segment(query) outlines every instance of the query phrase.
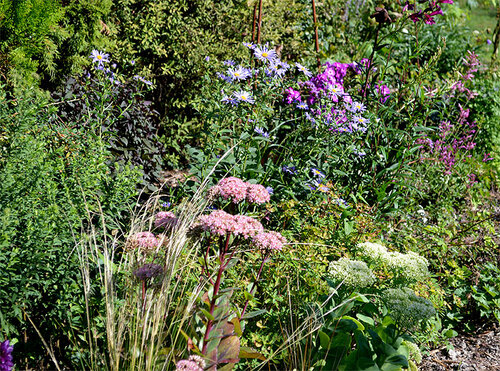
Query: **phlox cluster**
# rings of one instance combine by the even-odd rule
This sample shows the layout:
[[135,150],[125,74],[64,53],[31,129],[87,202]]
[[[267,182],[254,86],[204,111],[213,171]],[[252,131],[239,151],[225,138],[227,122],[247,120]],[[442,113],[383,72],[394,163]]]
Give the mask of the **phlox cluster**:
[[347,258],[340,258],[339,260],[331,262],[329,265],[328,272],[331,277],[351,289],[367,287],[375,283],[376,279],[375,275],[365,262],[355,260],[351,260]]
[[14,366],[12,353],[13,351],[13,346],[11,345],[9,340],[6,340],[0,343],[0,371],[10,371],[12,370]]
[[407,0],[402,10],[404,14],[409,11],[414,11],[407,17],[415,23],[422,21],[426,24],[430,25],[435,24],[434,16],[439,15],[443,15],[442,9],[439,4],[446,3],[453,4],[452,0],[431,0],[427,2],[427,6],[425,9],[416,11],[414,4],[408,1]]
[[225,200],[230,200],[236,204],[245,200],[250,203],[257,204],[262,204],[270,201],[270,194],[265,187],[259,184],[251,184],[235,177],[229,177],[223,179],[215,186],[210,189],[208,194],[209,199],[216,199],[218,196]]

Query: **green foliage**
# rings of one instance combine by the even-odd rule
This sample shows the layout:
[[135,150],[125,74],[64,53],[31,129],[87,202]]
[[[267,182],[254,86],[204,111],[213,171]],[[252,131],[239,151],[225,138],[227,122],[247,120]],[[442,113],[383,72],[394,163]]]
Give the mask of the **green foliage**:
[[[1,279],[0,312],[2,336],[18,339],[19,360],[27,356],[29,363],[36,364],[42,357],[40,338],[27,320],[27,316],[32,320],[45,338],[59,343],[58,352],[64,352],[68,342],[67,336],[75,324],[82,323],[83,296],[77,251],[77,240],[81,229],[104,222],[112,228],[122,228],[115,221],[125,221],[132,201],[136,194],[135,187],[139,175],[127,166],[111,168],[110,163],[110,154],[100,136],[88,129],[75,127],[73,123],[59,121],[55,110],[47,101],[27,94],[10,100],[2,89],[1,96],[1,110],[0,213],[3,227],[0,242],[2,275]],[[20,342],[24,330],[29,342]],[[101,221],[96,215],[101,213],[105,216]]]

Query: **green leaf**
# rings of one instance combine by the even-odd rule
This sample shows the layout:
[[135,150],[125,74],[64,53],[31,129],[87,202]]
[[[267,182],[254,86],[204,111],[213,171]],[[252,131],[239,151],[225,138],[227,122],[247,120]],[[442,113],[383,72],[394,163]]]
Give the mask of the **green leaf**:
[[349,316],[343,316],[342,319],[350,320],[352,321],[357,325],[357,329],[361,331],[363,331],[365,328],[363,324],[359,321],[353,317]]
[[215,319],[215,317],[206,310],[204,309],[200,309],[201,311],[205,316],[207,318],[212,321],[216,320]]
[[246,359],[258,359],[264,361],[267,359],[264,355],[250,347],[240,346],[239,358]]
[[319,338],[321,347],[327,349],[331,348],[330,347],[330,337],[324,332],[320,330],[319,329],[318,334]]
[[370,317],[362,314],[361,313],[357,313],[356,316],[360,321],[367,323],[373,326],[375,325],[374,319]]
[[263,309],[259,310],[258,310],[247,313],[241,318],[243,319],[249,319],[258,316],[267,312],[267,310]]

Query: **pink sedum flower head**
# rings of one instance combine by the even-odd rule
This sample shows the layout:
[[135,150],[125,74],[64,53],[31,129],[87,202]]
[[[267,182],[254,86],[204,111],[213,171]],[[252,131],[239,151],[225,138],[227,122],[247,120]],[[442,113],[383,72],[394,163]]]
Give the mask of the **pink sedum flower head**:
[[139,232],[134,235],[140,247],[147,248],[152,248],[158,245],[158,240],[153,233],[149,232]]
[[176,225],[178,221],[178,219],[173,212],[167,211],[163,211],[156,214],[154,223],[155,227],[163,227],[167,228],[172,227]]
[[234,234],[241,236],[245,239],[248,239],[264,231],[262,224],[254,218],[243,215],[235,215],[234,218],[236,225],[236,229]]
[[215,197],[219,196],[226,200],[231,199],[233,203],[237,204],[242,201],[246,198],[248,184],[241,179],[234,177],[229,177],[221,180],[216,186],[211,188],[209,192],[209,197]]
[[256,235],[253,239],[253,244],[263,252],[278,251],[282,250],[283,245],[287,243],[286,239],[279,233],[274,231],[269,232],[262,232]]
[[190,360],[181,360],[176,363],[176,370],[195,371],[203,371],[203,369],[199,364],[194,361],[189,359]]
[[237,224],[233,215],[227,213],[221,210],[216,210],[208,215],[204,215],[199,218],[200,222],[200,226],[203,230],[208,231],[212,234],[223,236],[227,235],[228,233],[232,233],[238,230]]
[[266,188],[263,186],[259,184],[248,184],[248,187],[246,191],[246,200],[250,203],[258,204],[262,204],[266,203],[270,201],[270,195]]

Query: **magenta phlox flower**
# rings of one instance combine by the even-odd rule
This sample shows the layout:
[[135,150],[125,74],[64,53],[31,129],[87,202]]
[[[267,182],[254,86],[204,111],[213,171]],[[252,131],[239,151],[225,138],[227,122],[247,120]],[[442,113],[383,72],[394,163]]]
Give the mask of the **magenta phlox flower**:
[[301,102],[301,93],[298,91],[290,87],[290,88],[285,89],[285,99],[286,103],[291,104],[294,102]]
[[0,343],[0,371],[10,371],[12,370],[14,366],[12,353],[13,351],[13,346],[11,345],[9,340],[6,340]]
[[235,227],[234,235],[243,237],[244,239],[248,239],[253,237],[259,233],[264,231],[262,224],[257,220],[251,217],[243,215],[235,215],[234,220],[236,228]]
[[163,227],[168,228],[177,225],[178,221],[178,219],[173,212],[169,211],[161,211],[156,214],[154,223],[156,228],[161,227]]
[[268,191],[267,191],[265,187],[259,184],[248,184],[248,186],[246,192],[246,199],[249,203],[262,204],[266,203],[270,201],[270,195]]
[[285,238],[279,233],[274,231],[268,232],[262,232],[258,234],[253,238],[253,242],[255,246],[263,252],[268,253],[274,251],[280,251],[287,242]]

